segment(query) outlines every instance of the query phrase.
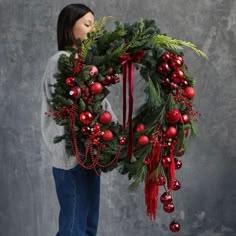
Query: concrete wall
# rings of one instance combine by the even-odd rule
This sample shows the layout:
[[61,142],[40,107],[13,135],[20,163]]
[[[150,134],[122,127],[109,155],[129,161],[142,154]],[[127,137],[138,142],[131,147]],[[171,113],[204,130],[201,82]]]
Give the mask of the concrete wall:
[[[178,38],[193,42],[210,56],[208,61],[187,50],[185,54],[185,60],[197,82],[197,91],[196,106],[203,115],[199,123],[199,137],[191,142],[187,153],[183,158],[183,168],[176,174],[183,186],[175,195],[176,209],[175,216],[180,220],[182,227],[181,236],[231,236],[236,235],[235,218],[236,190],[235,185],[236,171],[236,150],[235,146],[236,130],[236,98],[235,94],[236,86],[235,78],[236,66],[236,1],[232,0],[158,0],[132,0],[101,0],[97,1],[81,1],[91,7],[95,12],[97,17],[104,15],[112,15],[116,20],[133,22],[141,17],[155,19],[163,32]],[[75,1],[49,0],[0,0],[0,66],[1,70],[0,89],[0,159],[0,184],[1,189],[0,200],[0,236],[51,236],[56,234],[59,207],[56,196],[51,170],[51,164],[47,151],[42,142],[40,131],[40,86],[47,59],[56,51],[56,22],[59,11],[66,5]],[[102,186],[99,236],[130,236],[159,235],[163,236],[172,235],[167,228],[172,217],[160,209],[156,223],[151,223],[146,216],[143,195],[143,185],[134,194],[127,191],[128,184],[126,176],[121,176],[114,172],[102,175]],[[113,97],[111,101],[116,110],[120,111],[120,104],[115,98],[121,93],[117,88],[112,90]]]

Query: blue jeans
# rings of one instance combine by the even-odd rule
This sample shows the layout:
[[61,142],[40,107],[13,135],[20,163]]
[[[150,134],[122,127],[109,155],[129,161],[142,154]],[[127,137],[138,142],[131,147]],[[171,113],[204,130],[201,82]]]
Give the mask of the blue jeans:
[[59,220],[59,230],[55,236],[95,236],[97,232],[99,213],[100,191],[100,177],[92,170],[86,170],[79,165],[78,165],[72,169],[66,170],[53,167],[52,166],[52,170],[56,188],[56,191],[60,207]]

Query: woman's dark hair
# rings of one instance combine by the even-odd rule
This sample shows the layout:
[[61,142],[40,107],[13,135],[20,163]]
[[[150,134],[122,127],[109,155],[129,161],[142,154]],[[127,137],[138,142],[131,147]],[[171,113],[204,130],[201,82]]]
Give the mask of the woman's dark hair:
[[90,12],[94,15],[93,11],[90,8],[83,4],[70,4],[62,9],[58,17],[57,26],[57,34],[58,50],[65,50],[66,45],[67,46],[72,46],[75,41],[72,30],[74,25],[76,21],[85,15],[89,12]]

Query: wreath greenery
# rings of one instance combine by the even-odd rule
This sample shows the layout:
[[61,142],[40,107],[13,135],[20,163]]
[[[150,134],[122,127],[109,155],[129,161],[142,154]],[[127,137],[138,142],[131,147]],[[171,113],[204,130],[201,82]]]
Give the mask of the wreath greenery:
[[[79,164],[88,169],[94,169],[97,173],[110,171],[118,166],[121,174],[128,174],[129,178],[134,180],[130,187],[131,191],[136,189],[140,182],[145,181],[145,196],[147,207],[147,212],[151,219],[155,219],[159,186],[164,186],[165,192],[161,197],[165,210],[170,213],[173,209],[170,191],[179,189],[180,183],[175,178],[175,170],[181,167],[182,163],[178,157],[184,154],[187,138],[196,134],[196,124],[198,112],[194,111],[192,102],[195,94],[194,87],[195,82],[190,74],[187,66],[184,62],[182,48],[188,47],[198,54],[206,58],[205,54],[192,43],[170,37],[161,33],[154,20],[141,20],[132,24],[116,22],[115,29],[110,33],[104,28],[108,17],[103,17],[95,23],[94,29],[85,41],[77,40],[77,48],[67,48],[71,53],[69,57],[64,54],[60,56],[58,63],[59,73],[55,75],[56,83],[52,85],[54,89],[51,104],[56,123],[65,127],[65,134],[54,138],[55,143],[65,139],[68,153],[76,156]],[[103,102],[109,91],[107,87],[120,81],[122,74],[123,86],[123,124],[113,122],[110,113],[104,109]],[[133,107],[133,95],[134,73],[135,68],[139,72],[146,85],[145,91],[146,95],[145,103],[137,110],[136,115],[132,117]],[[126,95],[129,100],[126,108]],[[126,109],[129,115],[126,121]]]

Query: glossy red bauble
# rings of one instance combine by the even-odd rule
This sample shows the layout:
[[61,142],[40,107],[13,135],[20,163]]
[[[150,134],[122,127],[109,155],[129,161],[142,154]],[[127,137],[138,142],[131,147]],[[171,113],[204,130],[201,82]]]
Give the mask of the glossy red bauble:
[[102,81],[103,85],[107,85],[106,86],[111,84],[112,82],[112,76],[110,75],[106,75],[104,80]]
[[176,221],[173,221],[171,222],[169,227],[172,232],[179,232],[181,228],[180,224]]
[[95,78],[98,74],[98,70],[96,66],[90,66],[88,70],[90,78]]
[[112,116],[110,112],[106,111],[105,111],[99,115],[99,122],[106,125],[110,123],[112,120]]
[[195,96],[195,90],[191,87],[189,86],[185,88],[183,92],[183,93],[188,99],[192,100]]
[[102,92],[103,88],[102,84],[98,82],[94,82],[89,85],[89,87],[92,95],[93,94],[100,94]]
[[84,124],[86,125],[90,124],[93,120],[94,118],[93,114],[89,111],[85,111],[83,112],[79,115],[79,117],[80,121]]
[[173,138],[177,135],[177,131],[175,127],[171,126],[169,127],[168,127],[165,133],[166,137],[169,138]]
[[182,166],[182,161],[180,159],[176,158],[174,159],[175,163],[175,169],[180,169]]
[[171,164],[171,158],[168,156],[164,156],[161,161],[162,165],[164,168],[168,168]]
[[103,133],[102,137],[104,141],[111,141],[113,138],[113,133],[109,130],[105,130]]
[[138,139],[138,143],[139,145],[144,146],[148,144],[149,142],[149,138],[145,135],[141,135]]
[[127,138],[125,137],[120,137],[119,141],[120,145],[125,145],[127,141]]
[[176,109],[171,109],[173,110],[169,110],[166,114],[166,119],[167,123],[171,124],[175,124],[176,123],[180,120],[181,116],[181,115],[180,111]]
[[73,87],[75,85],[75,81],[74,77],[68,77],[66,80],[66,84],[69,86]]
[[175,207],[173,203],[167,203],[169,204],[164,204],[163,206],[163,210],[168,213],[172,213],[175,209]]
[[173,56],[172,53],[168,52],[164,52],[166,53],[163,53],[161,57],[163,61],[167,61],[166,62],[171,60]]
[[95,124],[93,127],[93,132],[94,134],[98,134],[101,130],[101,126],[99,124]]
[[161,75],[166,76],[171,70],[168,64],[169,63],[164,62],[162,63],[157,66],[157,70]]
[[77,99],[78,98],[81,96],[81,89],[78,87],[74,87],[70,90],[69,94],[75,98]]
[[182,114],[181,123],[185,124],[189,123],[189,119],[190,121],[188,114]]
[[140,132],[144,130],[145,128],[144,124],[141,123],[137,125],[135,129],[137,131],[135,132]]
[[160,197],[160,201],[164,204],[168,204],[172,202],[173,198],[172,197],[168,192],[164,192]]
[[86,126],[83,126],[81,129],[81,133],[85,135],[89,135],[91,132],[90,127]]
[[176,191],[180,189],[181,187],[181,183],[177,180],[175,180],[174,183],[173,190]]
[[165,185],[166,181],[165,177],[161,175],[159,177],[158,175],[157,184],[158,185],[160,186]]

